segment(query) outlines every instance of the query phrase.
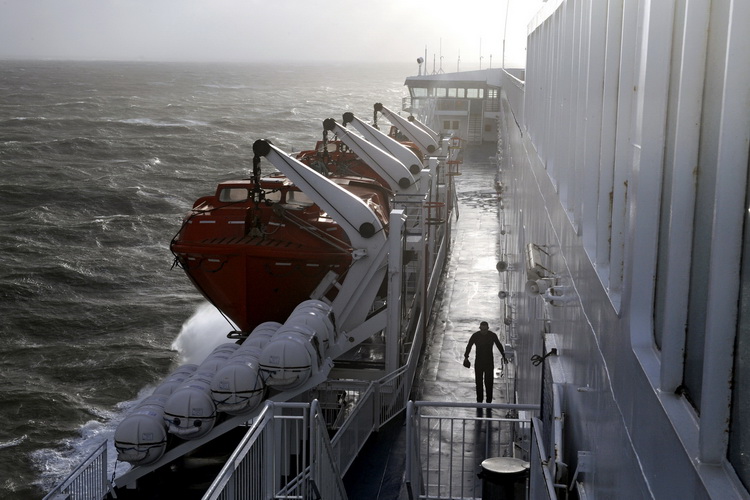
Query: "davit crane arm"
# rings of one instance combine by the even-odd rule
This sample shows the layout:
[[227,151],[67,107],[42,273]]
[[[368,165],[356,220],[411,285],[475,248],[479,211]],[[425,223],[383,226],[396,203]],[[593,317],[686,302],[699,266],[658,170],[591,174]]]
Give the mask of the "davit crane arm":
[[416,178],[420,176],[421,171],[424,167],[422,162],[414,152],[398,141],[358,118],[352,112],[347,112],[343,114],[343,126],[345,127],[350,123],[368,141],[383,150],[389,153],[407,167]]
[[353,250],[353,261],[332,305],[337,327],[337,339],[329,351],[332,358],[346,351],[372,334],[367,327],[358,336],[350,333],[364,323],[385,276],[387,259],[387,236],[382,224],[373,211],[360,199],[265,140],[258,140],[253,144],[254,162],[259,162],[261,156],[265,157],[340,225],[349,237]]
[[411,115],[408,117],[408,121],[424,131],[430,135],[435,141],[439,143],[441,138],[441,134],[437,133],[428,126],[422,122],[418,120],[415,116]]
[[416,144],[421,151],[425,154],[431,154],[438,150],[439,146],[435,138],[430,134],[414,123],[392,111],[387,108],[380,103],[374,104],[374,114],[376,118],[378,112],[382,113],[392,124],[398,127],[400,131]]
[[324,130],[334,132],[338,138],[360,157],[363,161],[385,179],[392,191],[397,193],[414,194],[418,192],[418,187],[414,176],[404,164],[392,155],[361,137],[354,134],[337,123],[332,117],[323,121]]

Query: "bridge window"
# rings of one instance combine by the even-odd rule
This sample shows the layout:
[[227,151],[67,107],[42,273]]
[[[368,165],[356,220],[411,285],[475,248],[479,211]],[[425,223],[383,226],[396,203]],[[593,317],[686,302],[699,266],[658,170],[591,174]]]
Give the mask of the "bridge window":
[[460,121],[458,120],[454,120],[452,121],[448,120],[444,120],[443,125],[443,129],[448,130],[458,130],[460,127]]

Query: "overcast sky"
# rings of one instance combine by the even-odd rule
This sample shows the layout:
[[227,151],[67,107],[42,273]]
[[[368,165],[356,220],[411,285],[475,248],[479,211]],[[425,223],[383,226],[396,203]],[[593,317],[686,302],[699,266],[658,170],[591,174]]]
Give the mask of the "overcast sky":
[[[427,52],[428,69],[432,69],[433,59],[438,67],[442,52],[444,71],[455,71],[460,57],[460,70],[477,69],[481,63],[483,68],[501,66],[503,32],[506,7],[504,0],[82,0],[0,0],[0,59],[63,59],[175,61],[356,61],[401,62],[415,60]],[[511,0],[506,60],[508,67],[523,61],[523,45],[528,21],[542,0]]]

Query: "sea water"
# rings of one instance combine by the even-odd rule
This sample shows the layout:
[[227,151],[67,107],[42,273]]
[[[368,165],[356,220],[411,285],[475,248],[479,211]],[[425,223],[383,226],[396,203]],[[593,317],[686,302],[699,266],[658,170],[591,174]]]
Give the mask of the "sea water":
[[[287,152],[309,149],[322,137],[322,120],[349,111],[370,122],[375,101],[400,111],[405,76],[415,72],[411,65],[322,64],[252,65],[0,61],[0,403],[0,498],[39,498],[103,441],[112,437],[122,415],[180,363],[198,361],[217,344],[223,342],[232,327],[197,293],[181,270],[172,268],[171,240],[195,198],[213,193],[219,181],[250,176],[253,141],[266,138]],[[118,474],[128,466],[116,463]]]

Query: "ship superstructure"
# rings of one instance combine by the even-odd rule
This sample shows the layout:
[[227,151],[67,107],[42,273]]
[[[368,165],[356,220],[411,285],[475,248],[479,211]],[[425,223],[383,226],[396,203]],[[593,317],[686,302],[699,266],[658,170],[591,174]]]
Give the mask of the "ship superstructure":
[[[741,27],[750,14],[746,1],[666,2],[561,0],[547,3],[529,26],[526,73],[503,71],[498,165],[504,230],[502,268],[508,287],[502,299],[508,325],[507,337],[519,354],[516,384],[519,403],[540,403],[543,441],[556,498],[749,498],[747,395],[748,152],[750,145],[750,35]],[[543,489],[531,463],[531,498],[554,496]],[[427,99],[412,106],[433,114],[447,107]],[[439,75],[439,80],[459,80],[458,75]],[[412,79],[406,81],[414,89],[425,87]],[[422,97],[412,90],[412,102]]]

